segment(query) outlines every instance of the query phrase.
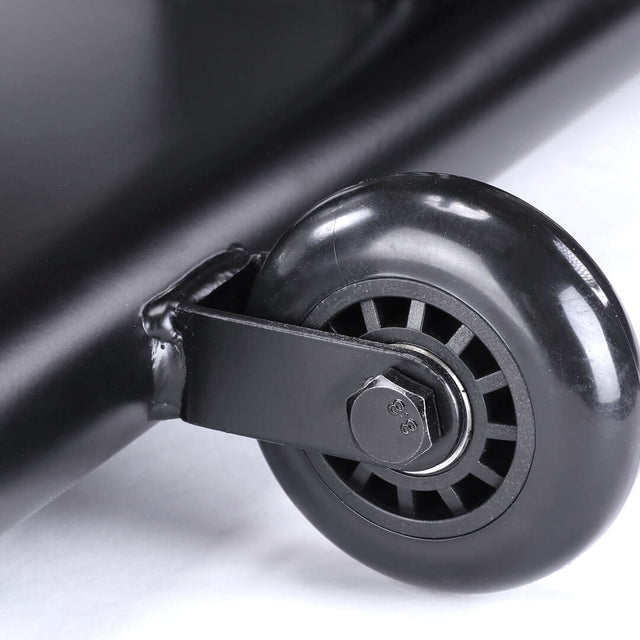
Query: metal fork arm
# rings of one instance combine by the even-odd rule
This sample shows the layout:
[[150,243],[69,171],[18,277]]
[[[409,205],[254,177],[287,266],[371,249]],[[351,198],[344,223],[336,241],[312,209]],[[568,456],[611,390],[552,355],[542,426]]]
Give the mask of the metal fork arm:
[[[186,381],[182,398],[181,417],[187,422],[218,430],[305,449],[312,449],[354,460],[374,462],[354,441],[349,427],[346,400],[370,378],[390,369],[425,366],[417,357],[385,345],[304,328],[217,311],[194,305],[180,305],[175,309],[176,325],[181,333],[186,361]],[[409,461],[388,466],[404,467]]]

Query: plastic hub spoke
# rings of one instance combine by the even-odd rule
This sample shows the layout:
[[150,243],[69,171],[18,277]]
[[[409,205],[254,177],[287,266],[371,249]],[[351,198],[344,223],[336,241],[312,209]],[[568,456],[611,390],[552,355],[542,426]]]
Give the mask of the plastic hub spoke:
[[424,323],[425,312],[426,306],[424,302],[417,300],[411,300],[408,316],[406,327],[413,330],[421,331]]
[[367,332],[372,332],[381,328],[381,323],[375,303],[373,300],[365,300],[360,303],[361,309]]
[[496,371],[477,380],[478,387],[483,395],[496,391],[507,386],[507,381],[503,371]]
[[415,496],[414,491],[408,488],[400,486],[396,486],[397,493],[398,507],[401,514],[411,516],[415,514]]
[[452,486],[437,490],[440,497],[454,516],[462,515],[466,511],[465,506]]
[[461,354],[468,345],[474,336],[473,332],[469,328],[462,324],[446,344],[447,348],[457,355]]
[[514,425],[510,425],[494,423],[489,423],[486,430],[487,438],[500,440],[513,441],[517,441],[517,430]]
[[361,490],[366,484],[370,478],[373,474],[372,473],[365,464],[359,463],[351,475],[350,479],[350,483],[352,487],[356,490]]
[[503,482],[504,478],[492,469],[479,461],[472,471],[472,475],[494,488],[498,488]]

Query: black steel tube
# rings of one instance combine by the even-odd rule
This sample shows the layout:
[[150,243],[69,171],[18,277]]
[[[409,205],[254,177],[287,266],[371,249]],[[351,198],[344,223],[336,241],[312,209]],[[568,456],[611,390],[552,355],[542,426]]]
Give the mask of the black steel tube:
[[[0,531],[31,514],[149,427],[147,404],[151,394],[149,347],[138,317],[143,304],[190,269],[230,243],[240,241],[253,250],[266,248],[283,229],[312,203],[344,185],[372,174],[392,172],[422,156],[420,168],[438,168],[425,164],[444,149],[447,141],[504,99],[611,26],[639,4],[632,0],[573,0],[498,1],[470,3],[444,14],[428,38],[414,35],[342,88],[336,90],[297,119],[221,161],[214,146],[200,158],[190,159],[190,142],[178,141],[128,184],[115,190],[92,216],[60,234],[52,248],[5,274],[0,297],[4,332],[0,349]],[[465,173],[467,157],[483,157],[483,149],[461,147],[459,173]],[[16,234],[7,243],[26,242]]]

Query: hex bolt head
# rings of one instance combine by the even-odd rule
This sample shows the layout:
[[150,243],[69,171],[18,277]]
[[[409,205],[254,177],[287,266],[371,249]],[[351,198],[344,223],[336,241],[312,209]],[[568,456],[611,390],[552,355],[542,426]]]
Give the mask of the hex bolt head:
[[393,369],[367,380],[361,389],[348,398],[347,406],[350,428],[355,442],[365,453],[378,463],[398,465],[407,464],[430,448],[438,430],[429,424],[428,414],[433,416],[433,412],[428,411],[428,404],[434,404],[433,391]]

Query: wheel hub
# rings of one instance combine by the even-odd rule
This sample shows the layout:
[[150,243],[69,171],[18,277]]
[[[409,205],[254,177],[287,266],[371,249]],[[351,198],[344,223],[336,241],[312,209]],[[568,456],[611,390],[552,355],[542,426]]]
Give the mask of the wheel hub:
[[527,388],[514,359],[501,339],[484,319],[458,299],[434,287],[413,281],[390,278],[380,278],[349,285],[325,298],[307,316],[305,324],[319,329],[394,345],[418,355],[429,365],[401,372],[434,392],[441,432],[429,448],[400,471],[307,451],[307,458],[328,487],[343,501],[362,516],[383,527],[408,535],[424,538],[445,538],[465,534],[482,527],[499,517],[516,499],[528,476],[535,445],[533,414]]

